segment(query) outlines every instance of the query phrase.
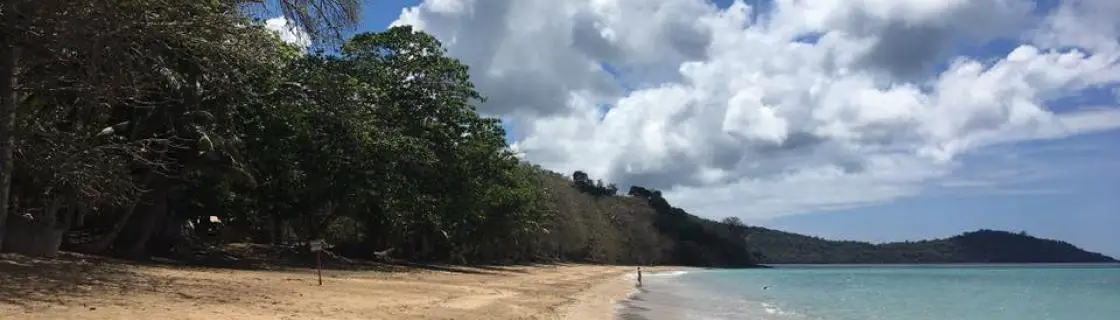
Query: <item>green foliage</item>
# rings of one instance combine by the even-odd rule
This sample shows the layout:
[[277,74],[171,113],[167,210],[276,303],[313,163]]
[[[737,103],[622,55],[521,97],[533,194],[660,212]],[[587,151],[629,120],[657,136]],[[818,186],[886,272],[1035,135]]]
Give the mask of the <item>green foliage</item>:
[[607,196],[615,196],[618,192],[618,188],[613,184],[609,184],[604,186],[601,180],[592,181],[586,173],[582,171],[575,171],[572,176],[574,186],[582,192],[598,197]]
[[[11,250],[48,254],[59,242],[71,250],[141,258],[153,255],[181,256],[189,248],[234,240],[289,245],[326,237],[340,253],[364,258],[389,248],[397,258],[465,263],[570,260],[611,263],[674,262],[667,249],[674,243],[653,226],[658,214],[643,200],[615,196],[617,187],[587,180],[573,186],[554,174],[521,163],[509,150],[499,120],[480,116],[473,106],[484,99],[474,88],[466,65],[448,56],[436,38],[405,26],[345,39],[336,54],[310,52],[282,43],[278,37],[241,15],[243,6],[257,1],[201,1],[174,3],[139,0],[66,6],[60,1],[35,2],[34,13],[18,27],[43,31],[4,39],[21,47],[28,58],[19,61],[23,98],[19,101],[11,208],[22,227]],[[342,27],[353,24],[358,1],[280,1],[280,10],[323,41]],[[52,230],[67,230],[63,242]]]
[[[754,257],[742,235],[742,224],[735,225],[699,218],[669,204],[659,191],[654,191],[638,186],[631,187],[628,197],[620,197],[615,195],[617,191],[613,184],[604,187],[601,181],[591,179],[589,175],[582,171],[575,171],[572,175],[571,187],[599,202],[611,201],[620,199],[639,209],[630,210],[613,208],[600,215],[607,217],[609,221],[624,221],[617,230],[606,229],[595,233],[607,235],[623,233],[627,240],[590,238],[597,241],[618,241],[637,246],[652,246],[658,250],[655,252],[643,253],[643,258],[670,264],[696,266],[749,267],[755,264]],[[640,233],[655,233],[657,238],[639,237],[633,232],[632,225],[640,225],[644,230]],[[588,226],[582,228],[596,231],[604,229]],[[629,250],[643,250],[640,248],[630,248]],[[588,211],[585,209],[577,209],[573,211]],[[621,259],[631,264],[630,260]]]
[[[478,116],[471,104],[482,99],[468,79],[466,66],[444,55],[439,43],[432,37],[401,26],[379,33],[363,33],[344,44],[341,56],[314,54],[294,60],[287,68],[285,86],[261,105],[242,110],[245,119],[240,130],[246,141],[253,171],[261,183],[257,188],[244,191],[248,198],[258,199],[255,218],[269,225],[293,225],[294,240],[304,241],[323,236],[339,218],[362,225],[343,234],[329,234],[344,247],[362,255],[390,246],[413,259],[470,261],[478,258],[493,259],[509,245],[537,233],[546,215],[538,207],[539,190],[505,145],[502,129],[496,120]],[[282,232],[287,228],[275,228],[268,239],[274,242],[290,241]]]

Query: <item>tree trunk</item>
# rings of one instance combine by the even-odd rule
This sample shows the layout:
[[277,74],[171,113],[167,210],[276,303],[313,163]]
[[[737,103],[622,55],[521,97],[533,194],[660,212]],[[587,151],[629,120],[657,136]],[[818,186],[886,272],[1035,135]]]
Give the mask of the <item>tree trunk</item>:
[[5,236],[6,240],[3,245],[3,250],[30,256],[56,256],[65,232],[69,229],[68,218],[58,216],[65,197],[57,195],[50,198],[42,214],[29,219],[21,216],[10,216],[11,230]]
[[174,247],[186,244],[182,231],[187,220],[184,212],[173,209],[168,209],[166,218],[157,224],[158,230],[153,236],[151,243],[149,246],[149,252],[154,256],[162,256],[171,258],[175,257],[174,252]]
[[125,226],[115,239],[115,251],[126,258],[135,259],[146,258],[148,245],[152,235],[158,224],[165,219],[168,211],[167,198],[171,188],[167,179],[157,178],[157,185],[144,195]]
[[118,213],[117,219],[108,233],[101,235],[96,235],[99,239],[88,243],[74,244],[72,250],[79,252],[93,254],[100,254],[105,252],[114,242],[117,236],[124,227],[133,213],[136,209],[138,203],[134,203]]
[[[148,198],[147,195],[155,190],[144,193],[135,201],[121,212],[119,214],[111,229],[105,234],[100,236],[98,240],[88,243],[74,245],[73,250],[79,252],[94,254],[101,254],[108,250],[110,246],[114,243],[117,237],[128,223],[142,201]],[[156,179],[157,173],[153,172],[148,172],[142,185],[146,187],[150,185]]]
[[11,229],[5,236],[4,251],[17,253],[30,256],[38,256],[51,257],[57,255],[60,246],[62,242],[63,236],[67,229],[59,226],[51,221],[46,221],[30,220],[14,216],[10,218],[10,225]]
[[384,217],[384,212],[380,205],[375,205],[370,207],[371,212],[365,216],[366,220],[364,224],[366,232],[362,240],[365,246],[363,249],[363,254],[372,254],[373,251],[382,250],[387,247],[391,246],[392,241],[389,236]]
[[284,244],[283,233],[283,227],[281,215],[277,214],[274,207],[274,210],[272,214],[270,214],[270,228],[269,233],[270,239],[270,243],[274,245]]
[[11,180],[13,172],[13,154],[15,130],[16,109],[18,98],[16,88],[18,84],[17,69],[20,49],[12,35],[20,31],[17,25],[17,16],[14,11],[15,0],[5,0],[3,22],[0,33],[0,248],[2,248],[5,237],[6,223],[8,219],[8,208],[11,192]]

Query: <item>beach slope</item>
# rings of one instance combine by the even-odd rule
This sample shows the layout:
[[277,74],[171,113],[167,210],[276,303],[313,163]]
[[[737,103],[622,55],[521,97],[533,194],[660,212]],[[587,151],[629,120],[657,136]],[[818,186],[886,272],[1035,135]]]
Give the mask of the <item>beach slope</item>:
[[315,270],[258,271],[147,265],[141,266],[95,260],[69,259],[34,260],[7,255],[0,257],[0,319],[400,319],[611,319],[614,303],[628,294],[634,284],[623,275],[634,270],[630,267],[563,265],[470,268],[448,267],[387,272],[365,271],[325,271],[322,287],[318,285]]

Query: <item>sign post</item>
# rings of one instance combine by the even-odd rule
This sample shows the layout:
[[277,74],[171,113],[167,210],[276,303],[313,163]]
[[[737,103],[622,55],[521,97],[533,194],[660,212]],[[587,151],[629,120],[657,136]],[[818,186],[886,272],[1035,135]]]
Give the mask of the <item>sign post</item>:
[[316,262],[318,278],[318,285],[322,286],[322,278],[321,257],[321,253],[323,249],[324,243],[325,241],[322,239],[313,240],[309,243],[310,249],[316,253]]

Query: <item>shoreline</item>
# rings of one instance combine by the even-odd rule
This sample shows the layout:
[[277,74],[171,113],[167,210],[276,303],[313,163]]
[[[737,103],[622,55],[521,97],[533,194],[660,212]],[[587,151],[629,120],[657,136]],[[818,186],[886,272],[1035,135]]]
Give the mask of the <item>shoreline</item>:
[[[572,320],[615,319],[621,310],[625,308],[624,303],[641,292],[641,288],[636,285],[636,271],[634,266],[629,267],[618,267],[630,269],[621,271],[618,275],[598,284],[594,285],[590,288],[573,297],[574,302],[562,311],[563,319]],[[660,267],[643,267],[643,276],[654,276],[677,272],[687,272],[691,268],[673,267]]]
[[[643,286],[634,286],[625,298],[616,302],[614,312],[616,319],[635,320],[678,319],[685,318],[686,314],[681,314],[671,308],[663,309],[663,305],[657,305],[658,297],[673,296],[672,301],[689,298],[687,294],[677,291],[679,285],[672,281],[673,278],[697,271],[710,270],[709,268],[691,268],[661,268],[649,273]],[[634,281],[633,276],[627,276],[629,280]],[[655,305],[650,305],[652,301]]]
[[[621,271],[615,276],[603,282],[593,285],[587,290],[581,292],[575,297],[571,297],[574,301],[561,311],[563,319],[572,320],[597,319],[615,319],[625,307],[624,303],[643,291],[636,283],[637,274],[634,266],[629,266],[627,270]],[[643,276],[654,276],[680,272],[686,272],[690,271],[689,267],[657,266],[645,266],[643,270]]]
[[631,295],[635,284],[630,280],[626,271],[616,276],[594,285],[572,297],[573,302],[561,310],[562,319],[569,320],[594,320],[601,319],[605,320],[614,319],[617,304],[627,299]]
[[[245,270],[134,264],[98,258],[68,259],[35,259],[0,254],[0,319],[231,319],[533,319],[614,319],[617,304],[628,298],[634,288],[634,267],[566,264],[498,267],[450,267],[437,271],[416,269],[396,272],[323,270],[323,286],[318,286],[315,269]],[[648,267],[650,274],[683,268]]]

